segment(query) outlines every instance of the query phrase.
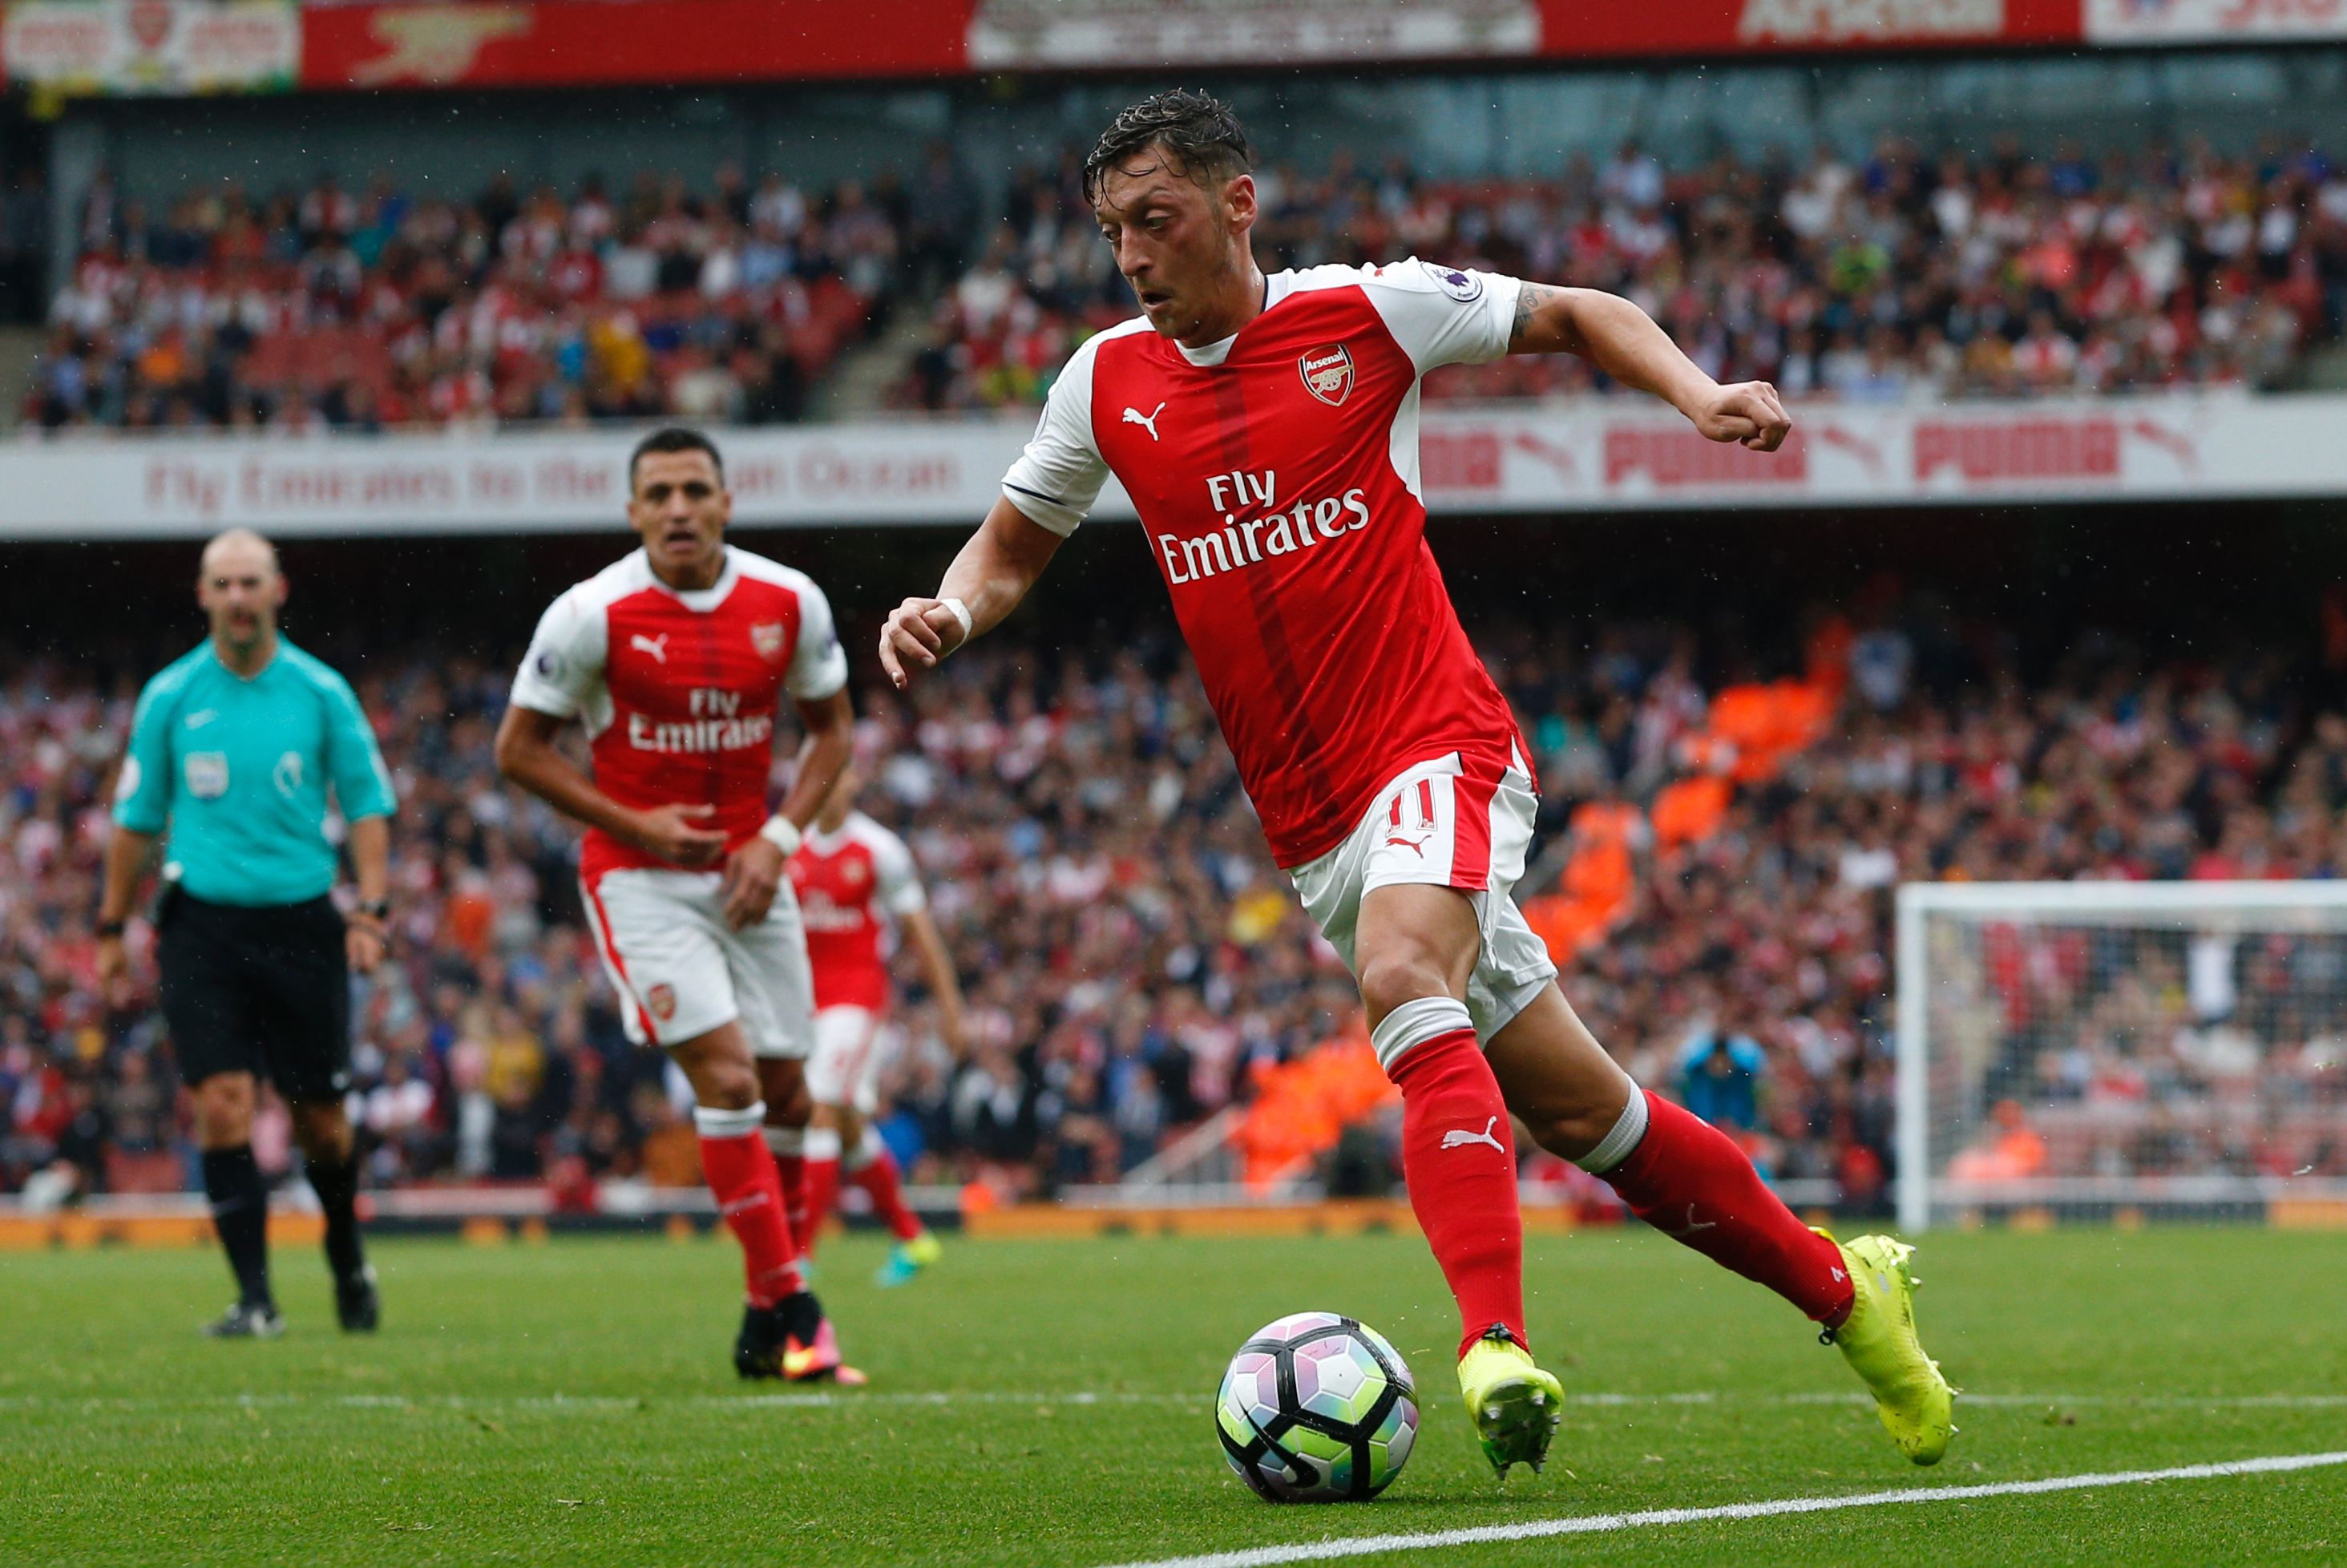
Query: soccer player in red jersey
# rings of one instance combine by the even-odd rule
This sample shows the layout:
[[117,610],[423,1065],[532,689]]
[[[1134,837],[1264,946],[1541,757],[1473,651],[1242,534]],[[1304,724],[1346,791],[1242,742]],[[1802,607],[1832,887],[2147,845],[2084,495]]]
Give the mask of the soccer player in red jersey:
[[[764,1134],[770,1117],[794,1136],[811,1112],[803,1067],[813,1043],[811,975],[786,864],[851,753],[853,727],[845,660],[825,597],[805,575],[724,543],[732,506],[717,449],[698,432],[672,427],[648,435],[630,457],[630,517],[643,548],[559,596],[540,620],[496,739],[497,764],[507,777],[588,825],[580,858],[584,901],[631,1039],[664,1048],[692,1085],[705,1178],[744,1255],[748,1298],[734,1359],[742,1377],[862,1381],[841,1363],[835,1333],[805,1284],[790,1229],[784,1176]],[[779,705],[787,694],[806,730],[789,794],[770,816],[766,793]],[[592,777],[557,749],[558,733],[575,720],[588,732]]]
[[891,921],[917,954],[938,1008],[941,1032],[958,1057],[966,1051],[963,1002],[954,966],[932,919],[911,852],[897,835],[853,806],[858,774],[852,765],[842,774],[788,869],[804,918],[814,980],[815,1046],[806,1071],[815,1112],[805,1138],[807,1210],[800,1238],[808,1255],[843,1177],[862,1189],[897,1240],[876,1281],[886,1287],[907,1283],[939,1256],[939,1245],[904,1201],[898,1164],[869,1119],[877,1110],[877,1088],[887,1052],[881,1028],[888,1008],[890,983],[883,939]]
[[884,625],[879,654],[898,687],[1002,620],[1031,588],[1112,472],[1125,487],[1273,854],[1358,981],[1378,1058],[1403,1093],[1403,1171],[1415,1214],[1462,1312],[1460,1373],[1465,1405],[1496,1468],[1544,1458],[1562,1389],[1527,1351],[1512,1113],[1543,1145],[1606,1180],[1650,1224],[1790,1300],[1846,1353],[1902,1451],[1921,1464],[1937,1460],[1952,1431],[1950,1389],[1915,1339],[1906,1246],[1882,1236],[1840,1244],[1799,1224],[1725,1135],[1631,1081],[1576,1018],[1511,896],[1534,825],[1535,784],[1512,714],[1468,642],[1427,544],[1418,459],[1419,379],[1438,365],[1522,354],[1572,353],[1677,408],[1705,437],[1773,453],[1791,425],[1771,385],[1717,384],[1633,303],[1615,296],[1411,261],[1263,274],[1252,256],[1252,151],[1231,112],[1204,94],[1169,91],[1120,114],[1085,163],[1085,194],[1143,313],[1082,343],[1052,386],[1035,436],[934,597],[907,599]]

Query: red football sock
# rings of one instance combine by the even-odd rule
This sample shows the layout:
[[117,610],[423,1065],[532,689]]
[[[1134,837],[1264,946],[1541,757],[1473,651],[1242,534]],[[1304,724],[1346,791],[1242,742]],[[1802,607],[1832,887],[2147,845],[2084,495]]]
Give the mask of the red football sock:
[[810,1195],[805,1157],[803,1153],[777,1151],[774,1153],[786,1220],[794,1240],[803,1240],[810,1235],[808,1204]]
[[1405,1177],[1413,1211],[1460,1307],[1463,1328],[1460,1355],[1497,1322],[1526,1346],[1522,1280],[1522,1231],[1511,1121],[1498,1085],[1471,1027],[1437,1035],[1408,1049],[1388,1072],[1404,1094],[1402,1145]]
[[922,1233],[920,1221],[907,1205],[902,1195],[900,1169],[885,1143],[867,1129],[856,1157],[861,1163],[846,1172],[849,1178],[869,1196],[876,1214],[887,1224],[899,1241],[908,1241]]
[[819,1235],[833,1208],[838,1192],[841,1166],[837,1157],[811,1156],[806,1159],[807,1210],[808,1217],[804,1237],[806,1255],[812,1256]]
[[696,1120],[701,1128],[700,1149],[705,1177],[723,1219],[743,1250],[748,1300],[753,1307],[768,1307],[805,1287],[785,1213],[775,1164],[754,1116],[733,1129],[747,1113],[697,1108]]
[[1734,1271],[1772,1289],[1819,1323],[1837,1324],[1847,1315],[1854,1296],[1838,1246],[1807,1228],[1763,1183],[1747,1155],[1726,1134],[1652,1091],[1645,1091],[1650,1119],[1644,1138],[1620,1164],[1599,1173],[1647,1224]]

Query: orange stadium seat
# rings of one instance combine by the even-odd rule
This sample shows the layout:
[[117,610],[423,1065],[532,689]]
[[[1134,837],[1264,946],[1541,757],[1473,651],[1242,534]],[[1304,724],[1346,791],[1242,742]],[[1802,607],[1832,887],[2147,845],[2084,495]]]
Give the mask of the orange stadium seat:
[[1265,1189],[1334,1146],[1344,1129],[1371,1114],[1399,1093],[1379,1066],[1365,1033],[1354,1032],[1331,1040],[1286,1062],[1263,1067],[1255,1071],[1256,1096],[1241,1122],[1234,1141],[1242,1156],[1244,1179],[1250,1188]]

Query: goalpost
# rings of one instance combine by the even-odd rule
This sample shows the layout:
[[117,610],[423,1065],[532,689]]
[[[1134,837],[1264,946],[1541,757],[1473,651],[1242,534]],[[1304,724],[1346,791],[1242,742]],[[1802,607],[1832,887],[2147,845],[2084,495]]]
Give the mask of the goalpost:
[[1898,1221],[1909,1231],[1966,1216],[2030,1212],[2135,1218],[2149,1215],[2266,1217],[2277,1204],[2324,1207],[2347,1221],[2347,882],[1904,884],[1898,891],[1896,944]]

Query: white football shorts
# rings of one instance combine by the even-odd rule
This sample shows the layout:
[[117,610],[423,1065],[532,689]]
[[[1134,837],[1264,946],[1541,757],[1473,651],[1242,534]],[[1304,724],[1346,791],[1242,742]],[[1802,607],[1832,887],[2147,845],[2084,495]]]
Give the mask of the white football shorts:
[[1486,1042],[1530,1004],[1559,972],[1512,897],[1512,886],[1523,873],[1539,801],[1520,755],[1496,780],[1469,778],[1457,753],[1410,766],[1382,789],[1351,835],[1341,845],[1290,872],[1305,909],[1356,975],[1355,938],[1362,898],[1375,887],[1409,884],[1454,887],[1469,895],[1475,907],[1481,932],[1481,952],[1468,986],[1467,1006],[1480,1039]]
[[814,1017],[815,1048],[807,1065],[806,1079],[811,1097],[817,1104],[850,1107],[867,1117],[876,1114],[878,1082],[887,1052],[882,1033],[883,1014],[861,1006],[840,1005],[819,1009]]
[[582,886],[587,910],[608,973],[619,995],[628,1037],[638,1044],[675,1045],[739,1019],[756,1056],[805,1060],[813,1050],[813,987],[800,910],[788,881],[781,886],[764,920],[737,932],[725,922],[722,873],[647,868],[610,870]]

